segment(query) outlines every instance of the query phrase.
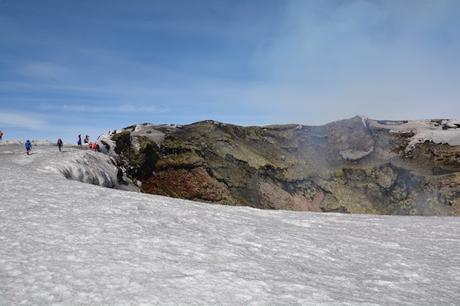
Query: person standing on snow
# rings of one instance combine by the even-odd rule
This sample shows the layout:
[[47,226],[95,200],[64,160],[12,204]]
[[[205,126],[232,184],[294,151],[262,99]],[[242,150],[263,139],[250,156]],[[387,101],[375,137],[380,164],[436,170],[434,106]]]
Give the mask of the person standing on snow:
[[0,141],[1,141],[4,134],[3,131],[0,130]]
[[84,143],[87,144],[89,143],[89,137],[87,134],[84,139]]
[[32,148],[32,142],[31,144],[30,140],[27,140],[25,143],[25,147],[27,155],[30,155],[30,152]]
[[78,136],[78,143],[77,141],[78,146],[82,146],[82,142],[81,135],[80,133]]
[[63,152],[62,151],[63,142],[61,138],[60,137],[57,141],[57,145],[59,149],[59,152]]

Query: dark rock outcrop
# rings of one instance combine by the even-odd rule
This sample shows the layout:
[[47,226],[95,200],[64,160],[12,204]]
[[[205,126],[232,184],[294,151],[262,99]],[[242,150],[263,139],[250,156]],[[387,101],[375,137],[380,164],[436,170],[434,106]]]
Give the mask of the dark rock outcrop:
[[130,177],[138,181],[143,192],[230,205],[243,205],[268,209],[384,214],[423,215],[460,215],[460,146],[427,142],[415,145],[409,150],[411,139],[417,131],[409,129],[401,129],[395,132],[393,128],[403,126],[408,122],[376,121],[355,117],[321,126],[279,125],[256,127],[245,127],[211,121],[204,121],[182,126],[154,125],[141,125],[129,127],[111,136],[120,165]]

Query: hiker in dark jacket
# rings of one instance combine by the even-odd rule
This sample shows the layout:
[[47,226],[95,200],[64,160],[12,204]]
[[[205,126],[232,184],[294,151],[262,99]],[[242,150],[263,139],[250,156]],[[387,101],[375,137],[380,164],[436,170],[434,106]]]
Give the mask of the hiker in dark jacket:
[[59,149],[59,152],[63,152],[62,151],[63,142],[61,138],[60,137],[57,141],[57,145]]
[[78,141],[77,142],[78,146],[82,146],[82,142],[81,135],[80,133],[78,136]]
[[25,143],[26,154],[29,155],[30,155],[30,152],[32,148],[32,142],[31,144],[30,140],[27,140]]

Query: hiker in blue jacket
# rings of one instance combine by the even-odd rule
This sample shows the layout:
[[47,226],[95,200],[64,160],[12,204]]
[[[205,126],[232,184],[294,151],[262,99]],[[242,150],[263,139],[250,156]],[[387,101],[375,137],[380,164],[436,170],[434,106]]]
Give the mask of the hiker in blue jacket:
[[79,134],[78,137],[77,145],[80,146],[82,146],[82,143],[81,134]]
[[31,144],[30,140],[27,140],[25,143],[25,147],[27,155],[30,155],[30,152],[32,148],[32,142]]

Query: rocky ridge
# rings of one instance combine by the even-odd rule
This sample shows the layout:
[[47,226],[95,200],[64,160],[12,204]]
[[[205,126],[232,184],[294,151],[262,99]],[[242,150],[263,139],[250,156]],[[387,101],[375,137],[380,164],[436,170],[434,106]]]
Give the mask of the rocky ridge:
[[421,215],[460,215],[460,122],[455,120],[395,121],[380,121],[356,117],[319,126],[289,125],[255,126],[244,127],[210,120],[181,126],[144,124],[131,126],[100,137],[101,147],[116,159],[120,170],[120,181],[125,174],[135,182],[143,192],[180,198],[232,205],[242,205],[266,209],[382,214]]

